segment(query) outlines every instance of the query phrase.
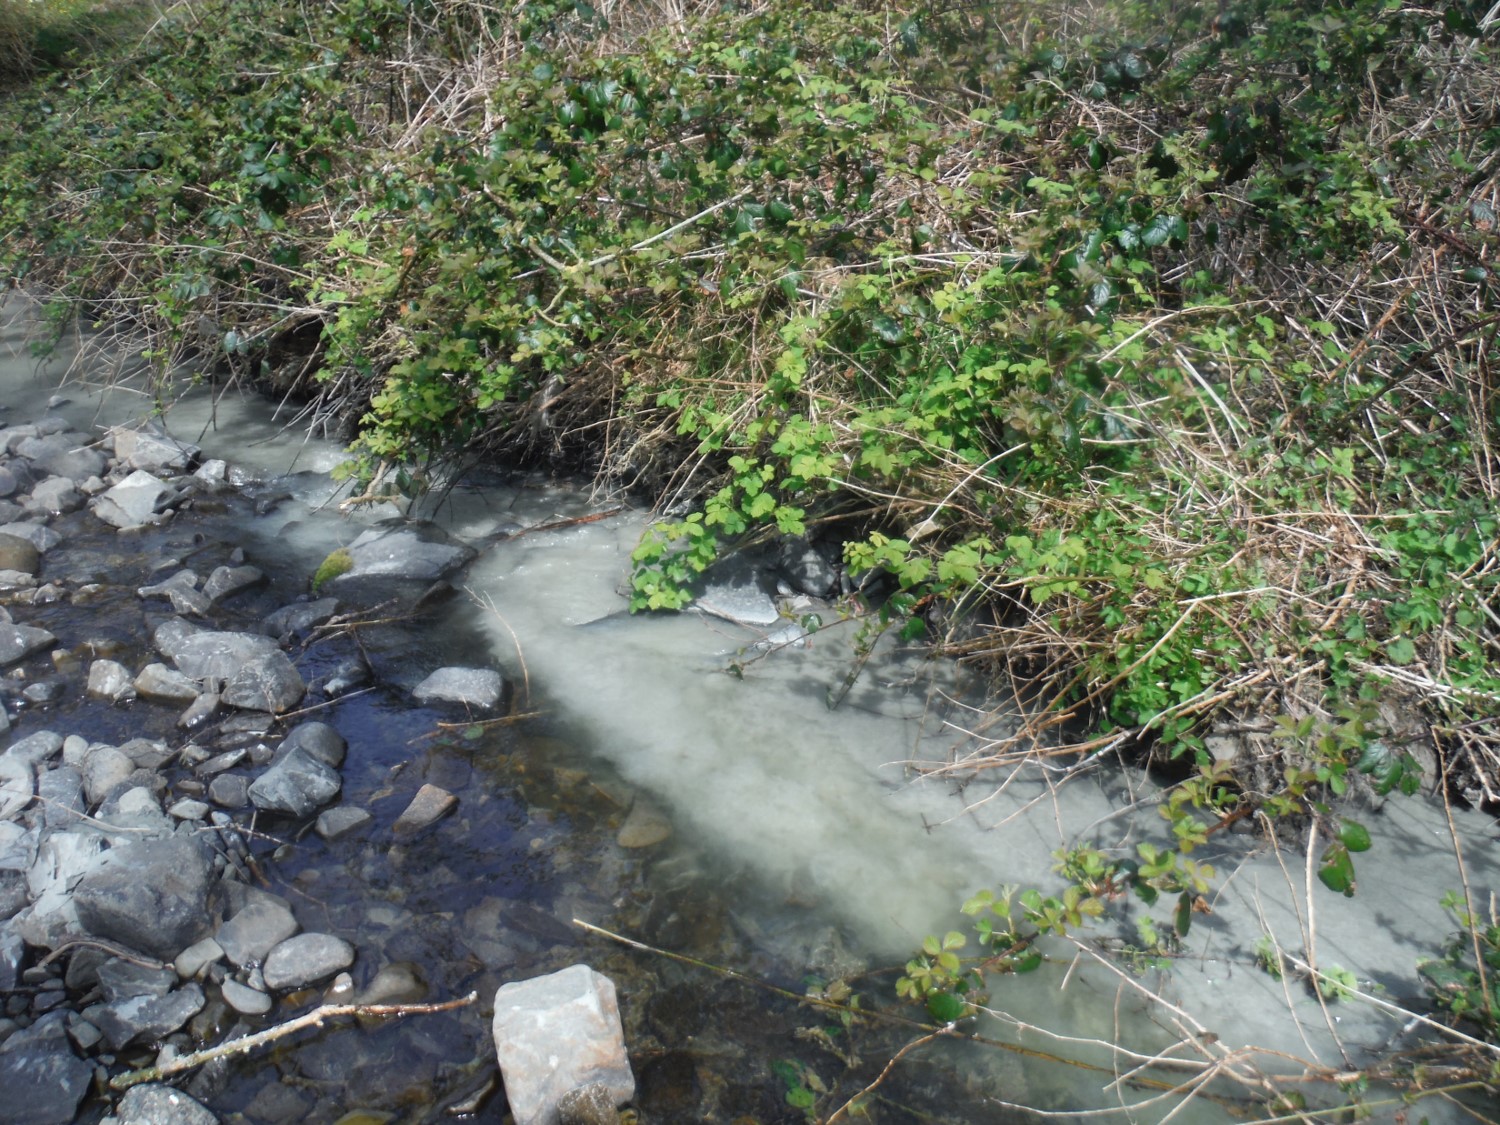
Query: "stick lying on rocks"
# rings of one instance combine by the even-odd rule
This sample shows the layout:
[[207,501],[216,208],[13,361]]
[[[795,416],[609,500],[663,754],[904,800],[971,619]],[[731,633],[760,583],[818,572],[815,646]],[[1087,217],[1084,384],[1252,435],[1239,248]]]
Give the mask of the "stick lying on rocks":
[[478,992],[471,992],[465,997],[444,1002],[424,1004],[326,1004],[280,1025],[209,1048],[171,1059],[158,1066],[147,1067],[115,1076],[108,1085],[115,1090],[124,1090],[144,1082],[157,1081],[192,1069],[218,1058],[240,1053],[246,1053],[307,1027],[320,1026],[327,1019],[343,1016],[398,1016],[442,1012],[470,1005],[477,1000]]

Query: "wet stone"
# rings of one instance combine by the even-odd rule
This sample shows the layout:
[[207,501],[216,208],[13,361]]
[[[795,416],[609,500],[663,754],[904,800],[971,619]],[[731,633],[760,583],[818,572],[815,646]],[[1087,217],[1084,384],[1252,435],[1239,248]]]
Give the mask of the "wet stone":
[[211,608],[211,601],[206,594],[198,590],[198,577],[192,570],[180,570],[167,579],[158,583],[138,588],[137,595],[141,598],[166,597],[170,602],[174,613],[205,616]]
[[240,967],[260,963],[274,947],[294,935],[300,927],[287,905],[268,896],[250,901],[219,928],[214,937],[230,961]]
[[105,1001],[111,1003],[139,996],[164,997],[178,984],[177,974],[171,969],[149,967],[119,958],[111,957],[97,967],[96,976]]
[[40,554],[36,547],[28,540],[10,533],[0,533],[0,570],[15,570],[33,576],[40,568]]
[[23,760],[33,765],[46,761],[58,754],[64,747],[64,737],[56,732],[44,730],[35,732],[16,741],[4,752],[4,756]]
[[123,530],[139,527],[158,522],[157,512],[169,502],[173,491],[166,483],[144,470],[137,470],[113,487],[93,499],[91,506],[96,516],[104,522]]
[[179,441],[151,426],[141,428],[115,427],[110,430],[116,458],[132,469],[181,471],[186,469],[199,457],[199,447]]
[[332,935],[321,933],[306,933],[287,939],[276,946],[266,958],[262,970],[267,988],[277,991],[299,988],[319,982],[350,966],[355,958],[354,948],[347,941]]
[[234,980],[230,979],[224,981],[221,987],[225,1002],[236,1011],[246,1015],[263,1015],[270,1011],[273,999],[265,993],[251,988]]
[[374,819],[367,810],[348,806],[340,807],[326,810],[317,817],[316,831],[324,840],[333,841],[367,826]]
[[27,626],[0,622],[0,667],[15,663],[31,655],[56,643],[56,637],[48,631]]
[[183,950],[174,961],[173,966],[177,974],[184,980],[190,980],[199,976],[203,969],[224,957],[224,951],[213,938],[204,938]]
[[398,835],[413,834],[431,825],[449,813],[458,803],[458,797],[436,786],[427,784],[421,787],[408,806],[396,820],[392,830]]
[[188,1094],[173,1087],[159,1084],[143,1084],[129,1089],[120,1102],[115,1114],[118,1125],[218,1125],[219,1119],[207,1108]]
[[212,602],[217,602],[240,591],[251,587],[263,581],[265,577],[264,573],[254,566],[229,567],[221,566],[211,572],[203,587],[203,594]]
[[616,1125],[620,1120],[616,1096],[610,1088],[601,1083],[592,1083],[575,1089],[564,1095],[558,1103],[558,1114],[560,1125]]
[[31,703],[39,705],[45,705],[57,702],[66,694],[66,684],[60,680],[50,678],[29,684],[22,692],[22,698]]
[[268,615],[264,622],[267,633],[275,637],[289,635],[301,637],[327,621],[338,611],[338,600],[333,598],[324,598],[313,601],[296,603],[284,607]]
[[85,811],[81,772],[75,768],[63,765],[46,771],[38,777],[38,794],[42,800],[44,824],[49,828],[62,828],[77,822],[78,815]]
[[423,1001],[428,993],[427,987],[413,964],[407,961],[384,965],[366,987],[359,993],[357,1002],[361,1004],[394,1004],[417,1003]]
[[127,783],[135,769],[135,763],[118,748],[105,745],[94,748],[84,761],[81,772],[84,791],[90,806],[98,805],[114,792]]
[[434,671],[412,690],[417,703],[449,702],[491,710],[498,704],[504,691],[504,681],[500,673],[492,669],[455,667],[446,667]]
[[76,484],[67,478],[53,476],[34,486],[28,500],[24,502],[23,508],[30,512],[59,515],[74,511],[82,506],[84,499]]
[[309,816],[338,796],[342,782],[336,771],[304,749],[298,748],[273,765],[250,786],[249,798],[259,808],[300,818]]
[[622,848],[633,849],[649,847],[664,841],[671,836],[672,828],[670,821],[650,803],[637,799],[619,832],[617,842]]
[[229,678],[220,698],[226,705],[238,708],[281,713],[295,706],[305,694],[305,685],[300,674],[287,656],[279,650],[250,659]]
[[160,663],[151,663],[146,666],[134,680],[134,687],[139,696],[150,700],[178,704],[190,703],[198,698],[200,689],[196,683],[180,672]]
[[216,692],[208,691],[197,696],[178,718],[177,725],[180,729],[191,731],[203,726],[217,715],[221,706],[221,696]]
[[247,806],[251,803],[249,779],[239,774],[221,774],[214,777],[207,790],[207,797],[214,804],[226,809],[239,809]]
[[12,521],[0,526],[0,534],[17,537],[31,543],[34,548],[43,554],[61,542],[62,537],[58,532],[42,523],[27,521]]
[[87,434],[60,432],[22,439],[13,449],[16,454],[31,461],[35,467],[53,475],[66,477],[74,481],[82,481],[104,472],[107,465],[107,458],[101,451],[89,447],[91,440]]
[[169,815],[177,819],[187,821],[196,821],[205,819],[211,811],[209,804],[199,800],[188,798],[177,800],[168,810]]
[[152,770],[158,770],[173,758],[174,753],[163,741],[143,738],[134,738],[120,745],[120,751],[130,757],[137,767]]
[[277,758],[284,758],[294,753],[301,752],[334,769],[342,765],[345,757],[347,745],[343,737],[331,726],[325,723],[313,721],[299,724],[288,733],[277,753]]
[[425,524],[418,527],[404,525],[391,528],[374,528],[363,533],[347,549],[353,563],[349,570],[331,581],[338,584],[362,577],[375,576],[429,581],[444,577],[473,558],[476,552],[472,548],[454,541],[437,527]]
[[0,465],[0,498],[6,498],[15,494],[20,487],[20,483],[16,475],[8,466]]
[[131,674],[124,666],[113,660],[96,660],[90,665],[87,683],[87,690],[90,695],[114,702],[119,702],[133,699],[137,694]]
[[200,776],[209,777],[223,772],[233,768],[245,760],[248,752],[242,747],[215,755],[204,761],[197,767],[196,771]]

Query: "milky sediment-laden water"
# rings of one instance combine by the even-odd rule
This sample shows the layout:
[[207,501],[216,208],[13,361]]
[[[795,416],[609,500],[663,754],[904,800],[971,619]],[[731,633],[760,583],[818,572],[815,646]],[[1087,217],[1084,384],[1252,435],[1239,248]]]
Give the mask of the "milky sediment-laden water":
[[[293,825],[272,825],[255,845],[276,891],[356,946],[362,983],[384,968],[411,977],[410,995],[433,1001],[479,989],[484,1009],[498,984],[584,961],[617,979],[645,1121],[803,1121],[785,1094],[802,1074],[824,1118],[880,1075],[887,1060],[922,1031],[883,1024],[820,1041],[828,1017],[715,971],[612,942],[572,926],[575,917],[670,952],[758,977],[793,992],[843,976],[867,1005],[918,1018],[894,1000],[894,973],[928,934],[969,927],[956,907],[974,891],[1011,884],[1057,890],[1056,851],[1081,841],[1127,851],[1168,831],[1153,803],[1154,785],[1117,763],[1039,759],[1008,773],[963,768],[963,758],[1020,721],[993,707],[993,685],[887,638],[866,656],[859,619],[843,620],[838,606],[782,600],[783,617],[749,627],[706,612],[634,617],[625,612],[631,552],[651,517],[630,499],[532,475],[490,474],[458,481],[416,510],[480,552],[455,581],[457,594],[412,620],[369,625],[294,655],[309,680],[358,649],[376,673],[376,688],[329,705],[324,716],[350,743],[342,800],[376,815],[361,838],[326,841]],[[1437,899],[1462,882],[1443,806],[1426,799],[1393,800],[1360,815],[1374,838],[1351,900],[1320,885],[1300,837],[1278,848],[1263,835],[1222,833],[1199,853],[1218,874],[1178,958],[1107,964],[1065,940],[1046,945],[1050,963],[1031,975],[997,978],[977,1032],[1033,1053],[938,1039],[904,1056],[866,1101],[874,1121],[1028,1121],[1021,1104],[1068,1117],[1115,1106],[1121,1120],[1164,1121],[1183,1100],[1115,1077],[1130,1071],[1167,1085],[1200,1076],[1204,1095],[1243,1096],[1253,1072],[1292,1066],[1252,1047],[1344,1068],[1425,1033],[1403,1009],[1425,1011],[1413,969],[1451,933]],[[247,621],[304,595],[319,561],[395,510],[339,508],[346,493],[328,476],[342,450],[287,426],[273,404],[238,392],[204,390],[173,401],[161,424],[230,464],[242,488],[216,512],[185,513],[165,532],[241,548],[273,581],[238,609]],[[231,1067],[209,1105],[226,1120],[438,1120],[487,1078],[486,1013],[479,1010],[317,1035]],[[137,387],[100,388],[108,356],[64,352],[43,366],[27,358],[14,320],[0,343],[2,425],[56,411],[86,431],[153,412],[158,400]],[[507,722],[483,724],[411,703],[409,688],[440,663],[499,667],[511,686]],[[1257,941],[1297,959],[1351,970],[1362,995],[1322,1004],[1292,970],[1277,979],[1257,963]],[[1490,819],[1454,809],[1469,882],[1484,900],[1500,883]],[[455,793],[459,811],[413,842],[393,840],[390,824],[424,781]],[[157,548],[150,535],[126,542],[103,526],[72,540],[74,550],[137,556]],[[1195,1097],[1172,1121],[1225,1121],[1227,1104]],[[70,717],[40,709],[19,714],[12,737]],[[1429,1120],[1467,1120],[1450,1103],[1422,1103]],[[472,1120],[501,1120],[500,1096],[479,1103]],[[1159,1052],[1190,1064],[1182,1070],[1145,1065]],[[823,626],[805,637],[788,628],[812,614]],[[909,763],[957,762],[956,768],[925,774]],[[1102,1070],[1046,1062],[1042,1054],[1080,1060]]]

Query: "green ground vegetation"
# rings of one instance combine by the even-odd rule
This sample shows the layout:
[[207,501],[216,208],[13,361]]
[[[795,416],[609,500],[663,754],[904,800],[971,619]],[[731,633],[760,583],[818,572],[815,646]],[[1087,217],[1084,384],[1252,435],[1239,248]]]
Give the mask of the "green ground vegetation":
[[[712,561],[748,542],[809,535],[840,544],[850,570],[885,576],[869,619],[1011,676],[1037,717],[969,764],[1004,766],[1048,739],[1059,755],[1147,749],[1187,774],[1167,810],[1174,846],[1148,855],[1060,857],[1068,894],[1022,893],[982,939],[1019,943],[1014,917],[1042,933],[1079,924],[1120,888],[1173,904],[1162,929],[1185,929],[1204,874],[1189,853],[1217,829],[1251,815],[1314,817],[1324,825],[1323,882],[1349,893],[1367,833],[1330,810],[1352,784],[1385,793],[1435,781],[1478,802],[1500,800],[1500,555],[1500,278],[1500,75],[1495,8],[1481,1],[1137,0],[1043,0],[1006,6],[782,0],[690,5],[539,0],[501,8],[460,0],[198,0],[166,9],[145,35],[12,92],[0,117],[0,265],[56,315],[134,331],[160,372],[254,381],[304,399],[310,424],[348,425],[352,474],[373,498],[475,457],[562,462],[645,492],[669,513],[635,552],[634,608],[676,610]],[[953,994],[952,949],[938,940],[907,991]],[[1495,1027],[1494,999],[1482,983],[1452,1006]],[[1487,979],[1478,941],[1450,972]]]

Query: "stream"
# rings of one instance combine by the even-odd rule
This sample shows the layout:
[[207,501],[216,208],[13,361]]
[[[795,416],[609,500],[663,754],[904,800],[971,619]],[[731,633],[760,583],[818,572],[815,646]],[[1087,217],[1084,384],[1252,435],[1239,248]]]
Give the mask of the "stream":
[[[534,474],[474,473],[405,514],[388,505],[340,510],[339,447],[290,427],[273,402],[204,388],[176,399],[160,421],[174,435],[229,463],[235,488],[155,529],[123,536],[81,511],[56,520],[65,542],[45,555],[45,574],[107,573],[120,596],[12,612],[63,638],[85,637],[133,670],[145,661],[149,608],[132,591],[160,578],[161,558],[191,556],[211,568],[240,550],[269,580],[224,602],[225,628],[246,629],[306,595],[321,560],[381,521],[417,513],[478,551],[448,595],[413,615],[315,634],[288,654],[310,684],[360,658],[373,672],[372,687],[337,697],[308,716],[333,725],[349,744],[339,803],[373,814],[360,832],[328,840],[303,823],[237,814],[271,890],[288,900],[304,928],[344,936],[358,951],[351,973],[361,988],[384,972],[404,1001],[443,1001],[477,991],[474,1008],[383,1023],[329,1025],[205,1074],[197,1094],[224,1122],[417,1122],[505,1120],[489,1039],[493,994],[501,984],[586,962],[618,986],[642,1123],[822,1121],[867,1086],[866,1119],[888,1123],[1030,1121],[1024,1105],[1081,1121],[1086,1110],[1147,1104],[1114,1120],[1163,1121],[1178,1103],[1112,1077],[1196,1034],[1204,1056],[1231,1060],[1251,1045],[1343,1066],[1419,1036],[1395,1005],[1424,1011],[1413,969],[1452,933],[1437,900],[1461,881],[1442,802],[1394,799],[1364,816],[1374,841],[1352,900],[1319,885],[1298,839],[1277,850],[1255,834],[1224,833],[1203,850],[1218,876],[1179,958],[1116,969],[1059,940],[1041,971],[997,980],[979,1032],[1034,1054],[941,1039],[912,1050],[882,1078],[888,1060],[923,1033],[908,1026],[857,1023],[851,1028],[786,996],[845,980],[866,1006],[917,1017],[894,997],[895,971],[930,934],[969,927],[956,907],[976,891],[1008,884],[1057,888],[1054,853],[1081,838],[1120,848],[1164,836],[1151,781],[1114,763],[1039,759],[1005,773],[965,768],[965,758],[1017,722],[969,672],[886,638],[865,658],[859,622],[806,598],[753,626],[705,611],[642,618],[625,613],[630,554],[651,516],[626,498]],[[155,413],[151,389],[122,377],[105,390],[111,356],[65,349],[41,365],[27,356],[19,300],[0,308],[0,426],[58,413],[85,433]],[[71,690],[58,702],[15,712],[9,740],[46,728],[113,743],[140,736],[182,742],[175,711],[141,702],[104,708]],[[412,687],[443,665],[497,667],[509,684],[503,722],[412,701]],[[1263,936],[1291,956],[1348,969],[1373,1001],[1322,1003],[1300,982],[1263,971],[1253,948]],[[1493,819],[1455,808],[1469,882],[1484,901],[1500,884]],[[408,839],[392,826],[422,785],[437,785],[458,798],[453,814]],[[237,1017],[212,999],[189,1029],[210,1042]],[[1197,1097],[1171,1120],[1226,1121],[1227,1106]],[[1452,1105],[1422,1103],[1430,1121],[1471,1120]],[[816,1117],[787,1102],[798,1085],[817,1095]],[[575,919],[653,947],[650,953],[578,927]],[[108,1107],[91,1097],[79,1120],[98,1121]],[[1103,1072],[1044,1060],[1045,1053],[1104,1067]],[[911,762],[954,764],[934,774],[913,770]],[[293,1013],[290,997],[257,1028]],[[740,585],[724,595],[771,602]],[[1204,1093],[1244,1094],[1226,1079]]]

